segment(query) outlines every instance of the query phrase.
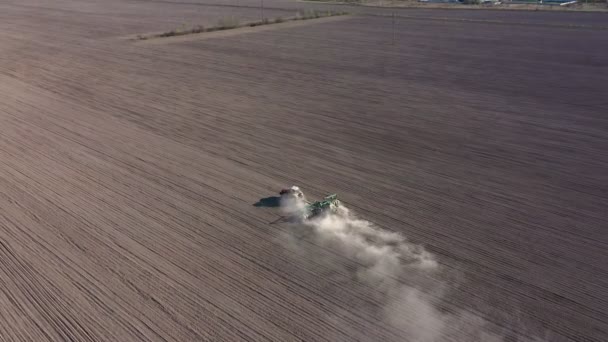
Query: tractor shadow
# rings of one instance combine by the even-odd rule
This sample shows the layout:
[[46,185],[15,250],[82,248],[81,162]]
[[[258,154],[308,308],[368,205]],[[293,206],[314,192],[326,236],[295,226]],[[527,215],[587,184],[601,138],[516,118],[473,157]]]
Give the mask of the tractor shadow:
[[[261,208],[277,208],[281,207],[281,196],[272,196],[268,197],[262,198],[252,205]],[[272,225],[284,223],[295,224],[302,223],[302,218],[297,215],[282,214],[278,219],[268,223]]]
[[280,207],[280,200],[281,198],[277,196],[272,196],[270,197],[262,198],[257,202],[253,204],[253,206],[258,207],[274,207],[272,208]]

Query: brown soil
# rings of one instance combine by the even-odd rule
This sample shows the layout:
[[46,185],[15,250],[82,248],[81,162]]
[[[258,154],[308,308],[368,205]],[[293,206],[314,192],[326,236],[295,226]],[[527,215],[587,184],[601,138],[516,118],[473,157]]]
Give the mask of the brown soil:
[[[163,44],[141,44],[122,39],[133,34],[169,30],[185,23],[208,25],[229,14],[251,21],[260,15],[255,0],[218,3],[155,1],[75,1],[11,0],[0,3],[0,337],[10,341],[399,341],[404,334],[378,315],[378,297],[352,280],[351,261],[302,237],[297,254],[284,241],[298,227],[279,221],[279,209],[253,206],[260,198],[272,196],[283,186],[298,184],[312,198],[335,191],[358,215],[426,247],[440,261],[442,272],[428,277],[444,286],[435,303],[441,310],[473,313],[506,342],[538,337],[548,341],[606,341],[608,337],[608,236],[605,231],[608,218],[608,100],[608,35],[601,30],[546,26],[542,23],[598,23],[603,17],[574,12],[567,16],[522,12],[486,12],[485,19],[541,24],[523,28],[479,22],[397,19],[394,38],[391,18],[363,16],[304,25]],[[290,15],[299,4],[267,0],[266,16]],[[459,326],[448,326],[442,341],[460,340]],[[481,14],[459,11],[452,16],[467,19]],[[407,16],[429,14],[407,10]]]

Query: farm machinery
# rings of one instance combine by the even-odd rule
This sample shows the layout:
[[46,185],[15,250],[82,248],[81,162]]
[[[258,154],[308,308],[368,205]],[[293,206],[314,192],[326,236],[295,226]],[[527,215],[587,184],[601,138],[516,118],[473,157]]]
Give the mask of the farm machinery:
[[305,219],[309,219],[326,213],[336,213],[340,205],[340,201],[338,199],[337,194],[333,194],[326,196],[323,200],[312,202],[307,201],[299,187],[295,186],[291,187],[280,191],[281,198],[294,203],[298,202],[302,204],[302,212]]

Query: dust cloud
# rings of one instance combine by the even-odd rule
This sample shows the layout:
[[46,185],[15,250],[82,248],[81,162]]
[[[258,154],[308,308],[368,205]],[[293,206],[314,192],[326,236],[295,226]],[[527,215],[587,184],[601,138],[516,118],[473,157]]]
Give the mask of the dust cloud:
[[[304,199],[291,198],[282,200],[281,209],[287,215],[297,218],[298,225],[308,227],[311,232],[307,237],[312,243],[350,260],[355,264],[354,281],[359,282],[375,292],[371,295],[381,303],[381,311],[373,313],[385,324],[399,331],[403,341],[419,342],[464,341],[470,342],[479,341],[497,342],[503,339],[488,331],[484,320],[468,312],[446,312],[438,310],[434,304],[441,301],[443,285],[434,278],[432,286],[415,286],[420,284],[405,284],[402,280],[410,278],[424,278],[440,271],[440,266],[433,255],[421,246],[409,242],[400,234],[382,229],[365,220],[356,217],[348,208],[340,205],[336,211],[308,219],[304,219],[307,204]],[[290,243],[292,248],[298,248],[302,241],[292,239]]]

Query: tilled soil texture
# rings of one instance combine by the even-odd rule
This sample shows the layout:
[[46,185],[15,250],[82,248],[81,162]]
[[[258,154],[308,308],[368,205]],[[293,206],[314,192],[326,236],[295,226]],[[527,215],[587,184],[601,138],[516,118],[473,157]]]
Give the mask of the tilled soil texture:
[[[13,0],[0,3],[0,338],[7,341],[591,341],[608,341],[608,265],[606,224],[608,217],[608,99],[608,31],[601,29],[603,14],[400,10],[393,20],[385,9],[352,7],[354,17],[272,25],[229,34],[137,42],[124,37],[194,25],[211,25],[226,17],[257,21],[262,14],[257,1],[71,1]],[[367,224],[356,221],[349,240],[340,234],[326,239],[325,226],[297,225],[284,218],[272,198],[280,188],[297,183],[312,200],[334,191],[357,216],[408,239],[362,234]],[[296,9],[342,7],[267,0],[265,17],[293,16]],[[409,258],[424,248],[438,265],[425,269],[411,267]],[[381,241],[373,256],[357,252]],[[384,260],[377,257],[396,250]]]

